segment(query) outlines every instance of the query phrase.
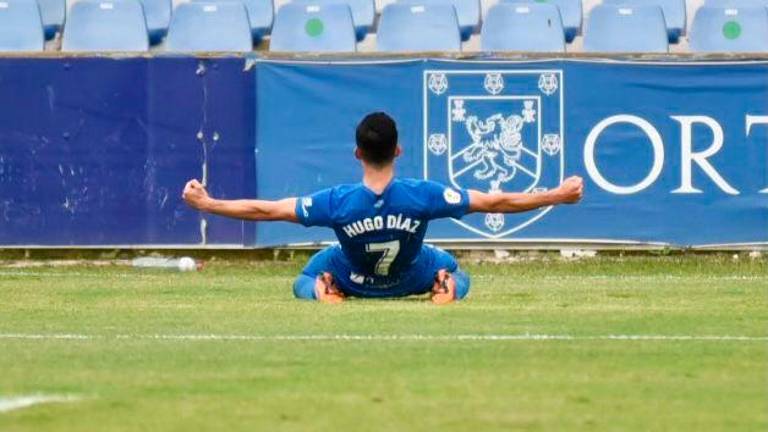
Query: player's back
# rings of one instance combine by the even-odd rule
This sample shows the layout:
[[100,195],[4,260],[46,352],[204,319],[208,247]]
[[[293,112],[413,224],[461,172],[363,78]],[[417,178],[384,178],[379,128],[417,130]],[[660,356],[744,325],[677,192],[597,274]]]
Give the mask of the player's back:
[[375,279],[374,283],[380,284],[390,280],[394,283],[412,266],[419,255],[430,219],[446,217],[461,217],[467,212],[469,201],[466,191],[458,191],[430,181],[395,178],[379,195],[361,183],[337,186],[298,200],[297,211],[300,222],[308,226],[327,226],[333,228],[346,257],[358,278]]

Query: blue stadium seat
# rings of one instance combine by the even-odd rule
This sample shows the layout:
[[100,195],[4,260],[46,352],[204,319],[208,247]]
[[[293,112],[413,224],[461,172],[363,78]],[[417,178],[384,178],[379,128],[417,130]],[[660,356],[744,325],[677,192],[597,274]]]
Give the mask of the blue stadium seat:
[[398,0],[401,2],[411,4],[434,5],[450,4],[454,6],[456,13],[461,33],[461,38],[464,42],[469,39],[471,35],[479,31],[481,26],[481,9],[480,0]]
[[662,53],[668,52],[668,39],[665,20],[661,8],[657,6],[650,6],[636,7],[601,4],[592,9],[585,29],[584,48],[587,52]]
[[380,18],[377,42],[377,50],[387,52],[408,52],[441,51],[456,52],[461,51],[461,38],[455,8],[451,5],[394,3],[386,6],[383,10]]
[[323,5],[317,4],[287,3],[280,8],[276,16],[270,43],[270,51],[281,52],[356,52],[356,36],[351,12],[348,6],[340,3]]
[[712,7],[706,6],[700,8],[695,15],[689,38],[692,52],[768,52],[768,10],[764,7]]
[[55,36],[57,32],[61,30],[65,20],[66,8],[66,0],[37,0],[39,7],[46,39],[51,39]]
[[509,3],[503,2],[495,5],[488,12],[481,32],[481,46],[483,51],[495,52],[502,51],[555,52],[565,52],[565,42],[563,28],[559,10],[556,6],[549,4],[523,3]]
[[0,52],[10,52],[43,51],[44,47],[44,33],[42,25],[40,10],[36,2],[25,0],[0,0]]
[[706,0],[703,6],[714,7],[768,7],[768,0]]
[[338,3],[347,4],[351,11],[353,22],[355,27],[356,37],[358,41],[362,41],[368,33],[372,30],[374,23],[376,13],[374,0],[293,0],[306,4],[308,3],[313,4],[325,5],[333,3]]
[[681,36],[685,33],[686,23],[686,5],[685,0],[603,0],[604,3],[615,5],[625,5],[635,7],[654,5],[662,8],[667,28],[669,43],[678,43]]
[[583,13],[581,0],[503,0],[505,1],[529,3],[551,3],[559,8],[561,17],[565,31],[565,38],[568,43],[572,42],[577,35],[581,33],[582,23],[582,17]]
[[146,19],[147,26],[150,42],[150,44],[156,44],[160,43],[167,33],[172,11],[172,7],[171,0],[141,0]]
[[71,6],[63,32],[62,51],[72,52],[77,51],[124,51],[128,52],[147,51],[149,47],[148,33],[142,6],[138,0],[79,0]]
[[267,35],[270,33],[273,24],[274,12],[272,0],[200,0],[204,2],[231,2],[235,1],[244,5],[247,11],[253,42],[257,44]]
[[191,2],[178,4],[173,13],[165,45],[166,51],[179,52],[199,52],[214,51],[247,52],[252,50],[252,36],[247,12],[244,5],[239,2]]

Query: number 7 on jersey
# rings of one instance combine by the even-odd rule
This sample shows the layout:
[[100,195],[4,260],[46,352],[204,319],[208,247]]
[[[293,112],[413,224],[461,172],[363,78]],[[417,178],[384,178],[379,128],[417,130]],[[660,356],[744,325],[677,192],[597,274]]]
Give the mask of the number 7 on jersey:
[[397,239],[392,241],[377,243],[371,243],[366,245],[366,252],[373,253],[383,252],[376,265],[375,270],[376,274],[380,276],[389,276],[390,266],[396,258],[400,250],[400,243]]

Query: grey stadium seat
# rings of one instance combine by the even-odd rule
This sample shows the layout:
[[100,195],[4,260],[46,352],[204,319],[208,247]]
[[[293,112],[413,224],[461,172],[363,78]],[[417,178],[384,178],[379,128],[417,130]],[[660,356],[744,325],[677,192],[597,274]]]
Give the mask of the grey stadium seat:
[[581,0],[502,0],[505,1],[509,1],[514,3],[518,2],[535,3],[544,3],[551,4],[558,7],[565,31],[565,37],[567,42],[572,42],[577,35],[581,34],[582,24],[583,9]]
[[764,7],[713,7],[705,6],[698,10],[693,21],[689,39],[692,51],[699,52],[728,52],[732,53],[757,52],[768,52],[768,10]]
[[245,6],[239,2],[190,2],[179,4],[174,10],[165,47],[167,51],[180,52],[198,52],[213,51],[246,52],[252,50],[252,38],[250,24]]
[[479,0],[398,0],[401,2],[414,4],[439,5],[449,4],[453,6],[456,12],[462,40],[466,41],[475,33],[479,31],[481,26],[481,5]]
[[346,4],[350,9],[357,39],[359,41],[363,40],[367,34],[373,29],[376,13],[374,0],[293,0],[305,4],[327,5],[333,3],[337,3]]
[[495,5],[487,12],[481,35],[481,46],[484,51],[494,52],[505,51],[552,52],[565,52],[565,41],[562,23],[559,10],[556,6],[549,4],[525,3],[509,3],[503,2]]
[[[272,0],[241,0],[246,9],[250,26],[253,42],[258,44],[263,38],[271,32],[274,18],[274,10]],[[240,0],[201,0],[204,2],[224,2],[229,3],[234,1],[240,3]]]
[[456,52],[461,51],[461,38],[457,16],[454,7],[449,4],[440,5],[436,4],[397,3],[387,5],[382,12],[380,20],[377,42],[377,50],[387,52],[402,52],[441,51]]
[[584,48],[586,52],[664,53],[668,52],[668,38],[666,26],[662,10],[657,6],[650,6],[638,7],[601,4],[592,9],[585,29],[584,42]]
[[334,4],[290,3],[282,6],[279,10],[275,20],[270,45],[270,51],[287,52],[356,52],[356,38],[352,14],[348,6],[342,3]]
[[40,11],[37,2],[26,0],[0,0],[0,52],[14,52],[43,51],[44,47],[44,33],[42,24]]
[[136,0],[79,0],[72,6],[64,29],[62,45],[62,51],[79,51],[94,52],[113,51],[128,52],[147,51],[149,47],[148,35],[144,13],[141,3]]
[[687,20],[686,13],[686,4],[685,0],[603,0],[605,4],[624,5],[635,7],[644,6],[655,5],[661,8],[664,15],[668,33],[668,38],[670,43],[678,43],[680,38],[685,32]]

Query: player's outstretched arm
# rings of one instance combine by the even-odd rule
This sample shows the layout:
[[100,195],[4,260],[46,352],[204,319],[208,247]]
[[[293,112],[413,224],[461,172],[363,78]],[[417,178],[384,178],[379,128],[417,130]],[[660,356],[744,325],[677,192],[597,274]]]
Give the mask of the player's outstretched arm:
[[204,186],[198,181],[194,179],[186,183],[182,196],[185,202],[192,207],[201,211],[223,216],[240,219],[263,221],[281,221],[298,222],[295,209],[296,203],[296,198],[289,198],[276,201],[260,200],[220,200],[210,197]]
[[574,176],[568,178],[557,188],[541,193],[486,193],[474,190],[469,190],[470,204],[469,208],[470,212],[498,213],[511,213],[522,212],[552,205],[577,203],[583,196],[583,181],[580,177]]

